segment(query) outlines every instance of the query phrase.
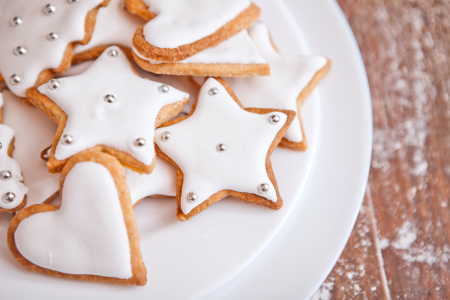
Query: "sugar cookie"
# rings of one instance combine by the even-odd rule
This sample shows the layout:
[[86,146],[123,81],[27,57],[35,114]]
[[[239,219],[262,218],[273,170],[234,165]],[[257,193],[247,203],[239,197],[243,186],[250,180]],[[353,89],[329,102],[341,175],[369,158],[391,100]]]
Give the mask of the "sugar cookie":
[[137,29],[133,39],[133,46],[140,55],[155,61],[170,62],[183,60],[208,48],[216,46],[249,26],[259,16],[260,10],[256,5],[247,0],[167,0],[163,1],[153,0],[126,0],[127,6],[130,12],[137,14],[150,21]]
[[76,41],[85,44],[90,40],[95,23],[96,15],[99,8],[108,4],[110,0],[70,1],[66,0],[52,0],[51,4],[46,0],[5,0],[0,2],[0,19],[4,20],[0,24],[0,31],[2,35],[2,43],[0,43],[0,73],[11,91],[18,96],[25,97],[26,89],[47,82],[53,76],[53,72],[63,73],[70,65]]
[[59,190],[59,174],[53,174],[49,173],[46,163],[40,159],[40,150],[51,144],[58,127],[37,108],[24,103],[9,91],[5,90],[3,93],[3,123],[13,129],[15,133],[15,144],[14,158],[19,164],[28,189],[26,207],[36,204],[40,204],[50,201],[56,195]]
[[57,206],[47,204],[31,206],[22,210],[14,217],[9,226],[7,236],[9,248],[15,259],[30,272],[43,273],[53,276],[73,279],[131,285],[145,285],[147,272],[141,256],[138,233],[125,176],[124,169],[116,159],[104,153],[96,152],[78,154],[68,162],[61,175],[61,205]]
[[268,109],[243,109],[241,104],[224,80],[220,79],[208,78],[202,87],[190,115],[166,123],[156,130],[155,137],[158,155],[170,162],[177,167],[177,196],[178,218],[183,221],[187,220],[204,210],[212,204],[229,195],[233,196],[243,201],[254,203],[274,209],[281,208],[282,202],[270,161],[270,156],[274,148],[278,145],[295,116],[295,112],[286,110]]
[[[327,74],[331,66],[331,61],[322,56],[316,55],[287,55],[278,53],[271,41],[269,31],[266,25],[262,21],[257,21],[249,29],[249,34],[262,56],[267,60],[271,67],[271,75],[266,77],[244,78],[227,78],[226,81],[240,100],[244,107],[288,109],[296,112],[298,117],[298,121],[291,124],[279,146],[287,147],[292,150],[307,150],[307,142],[302,123],[301,114],[301,107],[304,101],[318,84]],[[201,83],[202,78],[195,79],[197,84]]]
[[259,53],[249,36],[247,30],[242,30],[241,32],[217,45],[217,46],[206,49],[184,60],[176,62],[164,62],[154,61],[143,56],[133,47],[133,56],[136,63],[142,68],[148,71],[159,74],[202,76],[231,77],[240,77],[263,76],[270,75],[270,68],[265,59]]
[[104,53],[82,74],[75,76],[51,80],[48,84],[27,90],[27,96],[31,102],[49,116],[53,121],[59,125],[51,150],[48,165],[50,172],[60,172],[69,158],[78,153],[89,151],[103,151],[115,156],[123,165],[137,172],[149,174],[153,171],[155,154],[154,145],[154,128],[182,111],[184,104],[189,100],[189,95],[166,85],[143,79],[136,75],[124,53],[120,48],[114,46],[106,49]]
[[85,45],[77,45],[74,50],[74,56],[72,60],[72,64],[77,64],[87,60],[96,59],[108,47],[114,45],[120,46],[122,49],[130,54],[129,59],[131,59],[131,52],[127,49],[131,49],[132,40],[134,33],[138,27],[145,22],[137,16],[132,14],[127,11],[125,3],[123,0],[111,0],[110,4],[106,7],[99,10],[96,20],[95,27],[92,37],[89,43]]
[[24,184],[20,166],[16,160],[11,157],[14,150],[14,131],[10,127],[0,124],[0,200],[0,212],[14,212],[23,208],[26,204],[26,196],[28,189]]

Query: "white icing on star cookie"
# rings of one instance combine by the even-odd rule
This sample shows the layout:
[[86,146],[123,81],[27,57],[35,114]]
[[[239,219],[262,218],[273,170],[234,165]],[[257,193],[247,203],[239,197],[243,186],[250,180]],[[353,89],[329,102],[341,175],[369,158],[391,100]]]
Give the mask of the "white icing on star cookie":
[[251,2],[246,0],[166,0],[162,1],[158,0],[143,0],[151,12],[155,13],[157,16],[145,25],[143,32],[145,39],[152,45],[161,48],[176,48],[180,46],[192,43],[212,34],[227,23],[233,19],[250,6]]
[[4,104],[3,109],[3,123],[13,129],[15,133],[15,142],[14,159],[19,163],[28,188],[26,207],[36,204],[40,204],[52,197],[59,189],[59,174],[53,174],[49,173],[46,163],[40,159],[40,152],[52,143],[57,127],[48,117],[35,107],[26,104],[8,91],[3,91]]
[[[317,55],[291,55],[279,54],[273,46],[271,42],[268,28],[263,22],[257,22],[249,28],[249,34],[261,54],[267,61],[271,68],[271,75],[262,77],[232,78],[227,78],[226,81],[230,86],[240,100],[244,107],[285,109],[295,111],[298,115],[297,99],[301,92],[306,88],[313,78],[316,73],[326,66],[327,60],[325,57]],[[292,123],[285,135],[286,139],[297,143],[302,141],[303,137],[300,122],[297,121]]]
[[[71,42],[83,40],[85,33],[85,21],[87,13],[104,1],[102,0],[79,1],[57,0],[31,0],[5,0],[0,2],[0,29],[2,41],[0,45],[0,73],[11,91],[18,96],[25,97],[25,90],[35,85],[37,79],[40,72],[46,69],[56,69],[60,65],[65,53],[66,48]],[[45,7],[50,3],[50,7]]]
[[109,47],[85,72],[80,75],[58,79],[59,87],[53,90],[48,83],[39,87],[38,91],[48,97],[67,114],[68,118],[60,140],[57,144],[54,156],[57,160],[64,160],[82,151],[98,145],[109,147],[129,154],[137,160],[147,166],[152,164],[155,154],[153,143],[155,122],[158,113],[164,106],[181,101],[187,101],[189,95],[166,85],[140,78],[134,72],[124,52],[117,47]]
[[[261,56],[256,47],[250,38],[247,30],[242,30],[241,32],[217,45],[217,46],[206,49],[184,60],[178,61],[175,63],[187,63],[210,64],[267,64],[266,60]],[[152,60],[142,55],[133,47],[134,53],[140,58],[154,64],[166,63],[163,62]]]
[[16,160],[15,160],[8,155],[8,149],[14,137],[14,130],[7,126],[0,124],[0,198],[0,208],[7,210],[17,208],[23,201],[28,189],[24,184],[20,167]]
[[39,213],[30,216],[20,222],[14,234],[16,246],[22,256],[32,263],[41,267],[67,274],[84,274],[127,279],[132,277],[131,257],[129,240],[117,189],[113,178],[107,168],[100,164],[86,161],[76,164],[67,175],[62,190],[62,199],[60,209],[55,211]]
[[[181,210],[185,215],[216,193],[223,190],[229,190],[258,195],[273,202],[277,202],[277,192],[267,173],[266,160],[269,150],[276,136],[287,121],[287,115],[281,112],[262,114],[251,113],[241,108],[229,94],[221,83],[210,77],[203,85],[199,93],[197,105],[192,115],[179,123],[170,126],[157,129],[155,141],[158,146],[180,169],[184,177],[181,192]],[[268,185],[268,190],[262,194],[257,188],[264,183]],[[280,118],[273,125],[269,118],[275,114]],[[188,193],[193,193],[197,196],[195,201],[189,202]],[[167,131],[171,137],[164,141],[163,136]]]
[[176,169],[167,162],[156,156],[156,162],[154,170],[151,174],[139,174],[128,169],[126,171],[127,182],[130,192],[132,204],[135,205],[140,200],[146,197],[158,195],[176,197]]
[[78,54],[99,46],[107,46],[116,45],[131,48],[132,40],[134,33],[139,26],[145,23],[142,19],[126,11],[124,0],[111,0],[110,4],[107,7],[100,9],[97,15],[95,27],[91,40],[87,45],[77,45],[73,53]]

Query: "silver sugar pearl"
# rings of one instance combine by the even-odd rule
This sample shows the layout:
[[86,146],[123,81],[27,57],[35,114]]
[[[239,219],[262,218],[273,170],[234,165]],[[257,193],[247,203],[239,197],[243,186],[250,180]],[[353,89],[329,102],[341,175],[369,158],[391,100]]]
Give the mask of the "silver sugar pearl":
[[119,8],[123,10],[126,10],[126,3],[125,2],[121,2],[119,5]]
[[269,191],[270,185],[266,183],[263,183],[258,186],[258,191],[263,194]]
[[0,150],[2,147],[2,143],[0,143]]
[[280,120],[280,119],[279,115],[275,114],[271,116],[270,115],[269,122],[272,124],[277,124]]
[[10,171],[9,170],[5,170],[0,173],[0,178],[3,180],[10,180],[12,177],[12,175]]
[[141,147],[145,146],[146,142],[147,141],[143,138],[141,137],[139,138],[134,141],[134,145],[137,147]]
[[70,134],[66,134],[62,136],[60,140],[63,145],[71,145],[74,141],[74,140],[73,136],[69,135]]
[[118,51],[114,49],[112,49],[108,51],[108,55],[112,57],[116,57],[118,55]]
[[51,79],[48,84],[50,89],[52,90],[56,90],[60,87],[60,83],[59,80],[55,79]]
[[21,25],[23,23],[22,19],[16,16],[17,17],[14,17],[11,21],[11,25],[14,27],[18,25]]
[[221,153],[225,152],[226,148],[226,145],[222,144],[218,144],[216,147],[216,150],[220,153]]
[[17,74],[14,74],[10,76],[9,80],[12,85],[16,85],[16,84],[20,83],[21,79]]
[[167,142],[170,138],[171,137],[171,133],[167,131],[165,131],[161,136],[161,138],[163,142]]
[[187,199],[188,201],[192,203],[193,202],[195,202],[198,198],[198,197],[195,193],[191,192],[189,194],[188,192]]
[[104,96],[104,101],[108,103],[113,103],[115,101],[115,97],[111,94],[106,94],[108,95]]
[[209,94],[210,96],[214,96],[218,94],[219,93],[219,89],[215,87],[209,90]]
[[20,56],[21,55],[26,54],[27,50],[23,47],[21,46],[19,46],[14,49],[14,53],[16,56]]
[[15,198],[15,194],[11,192],[8,192],[4,194],[2,198],[4,203],[9,203],[13,202]]
[[78,2],[78,0],[68,0],[69,3],[73,3]]
[[50,15],[56,12],[56,7],[51,4],[47,4],[44,8],[44,12],[46,15]]
[[168,93],[169,91],[169,86],[165,84],[164,84],[160,86],[159,87],[158,89],[160,93]]
[[49,41],[53,41],[57,39],[58,39],[58,35],[56,33],[52,32],[48,34],[47,38]]

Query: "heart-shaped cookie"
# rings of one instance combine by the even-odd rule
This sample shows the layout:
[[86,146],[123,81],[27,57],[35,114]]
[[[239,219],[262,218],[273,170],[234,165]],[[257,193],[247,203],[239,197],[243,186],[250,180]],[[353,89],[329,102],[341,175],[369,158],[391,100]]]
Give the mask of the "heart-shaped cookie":
[[167,0],[163,1],[153,0],[126,0],[127,10],[140,16],[149,22],[137,29],[133,38],[133,47],[136,53],[154,61],[165,62],[174,62],[186,59],[206,49],[216,46],[235,35],[242,30],[246,28],[259,17],[260,8],[248,0]]
[[126,182],[124,169],[116,159],[106,154],[97,152],[75,155],[63,169],[60,182],[61,194],[61,205],[35,205],[22,210],[13,218],[8,229],[8,243],[11,253],[20,264],[32,272],[48,274],[52,276],[83,280],[133,285],[146,285],[146,272],[139,246],[139,238],[128,188]]

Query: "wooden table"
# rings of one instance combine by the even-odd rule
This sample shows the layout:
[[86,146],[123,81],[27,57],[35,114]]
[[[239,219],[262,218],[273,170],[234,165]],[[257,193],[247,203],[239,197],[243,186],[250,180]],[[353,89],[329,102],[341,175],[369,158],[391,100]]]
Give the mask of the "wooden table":
[[363,205],[354,229],[345,249],[333,270],[313,299],[450,299],[450,205],[448,200],[450,190],[450,0],[337,0],[352,27],[364,59],[371,90],[374,124],[373,154],[368,185]]

